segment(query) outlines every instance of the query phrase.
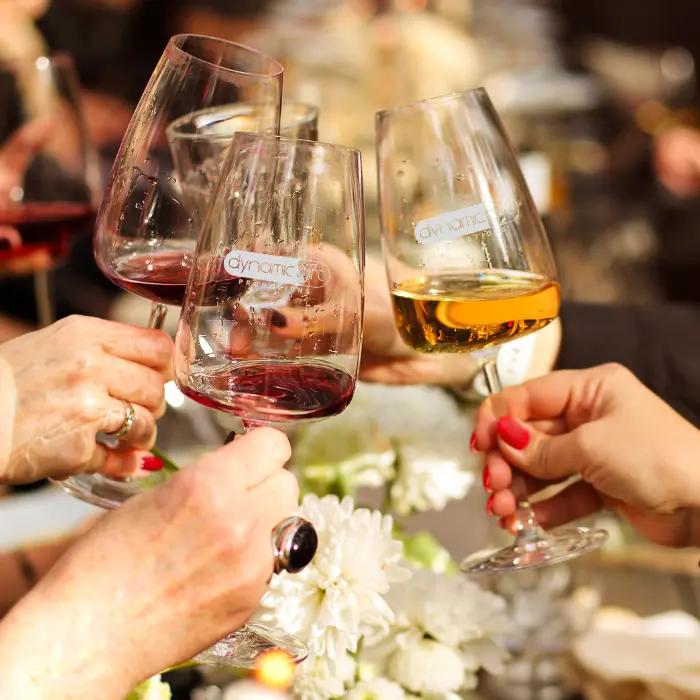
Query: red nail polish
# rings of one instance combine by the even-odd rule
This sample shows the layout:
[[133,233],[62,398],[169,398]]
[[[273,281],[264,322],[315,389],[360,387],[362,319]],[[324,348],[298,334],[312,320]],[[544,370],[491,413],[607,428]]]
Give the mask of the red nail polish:
[[476,445],[476,434],[477,433],[473,432],[470,439],[470,450],[473,454],[477,454]]
[[520,423],[514,419],[506,416],[499,420],[497,430],[499,437],[512,447],[519,450],[526,448],[530,440],[530,431]]
[[493,505],[494,495],[491,495],[487,501],[486,505],[486,509],[489,516],[493,516]]
[[490,476],[488,468],[484,468],[482,475],[482,479],[483,487],[486,493],[491,493],[490,484]]
[[507,529],[507,527],[506,518],[500,518],[498,524],[501,529]]
[[153,472],[158,471],[162,469],[164,465],[163,459],[151,454],[146,456],[142,458],[141,463],[141,469]]

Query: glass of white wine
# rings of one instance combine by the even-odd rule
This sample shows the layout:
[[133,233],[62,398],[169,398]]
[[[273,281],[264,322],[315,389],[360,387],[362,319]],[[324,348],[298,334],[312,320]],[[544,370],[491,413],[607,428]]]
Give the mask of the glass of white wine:
[[[559,315],[560,290],[553,256],[542,224],[504,128],[488,96],[483,88],[426,100],[378,113],[376,127],[382,241],[397,327],[404,341],[421,353],[474,353],[480,362],[489,392],[501,391],[496,362],[499,345],[544,328]],[[556,564],[596,549],[608,538],[604,531],[578,527],[561,528],[546,534],[537,524],[522,475],[514,476],[512,487],[518,501],[515,543],[480,560],[467,559],[462,569],[471,574],[501,573]]]

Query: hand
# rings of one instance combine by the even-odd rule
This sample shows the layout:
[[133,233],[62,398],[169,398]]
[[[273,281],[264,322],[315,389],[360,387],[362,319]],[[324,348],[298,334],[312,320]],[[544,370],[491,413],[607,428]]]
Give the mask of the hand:
[[691,197],[700,193],[700,134],[697,130],[686,127],[675,127],[661,134],[655,142],[655,164],[657,177],[668,190],[679,197]]
[[[164,333],[93,318],[74,316],[62,320],[42,330],[27,334],[0,345],[0,483],[26,483],[49,477],[62,479],[72,474],[98,471],[115,476],[133,474],[155,442],[155,420],[164,413],[164,383],[171,378],[172,342]],[[98,432],[114,433],[123,425],[125,410],[122,399],[133,403],[136,415],[134,426],[120,441],[120,449],[110,450],[94,441]]]
[[1,697],[70,699],[80,697],[120,700],[143,679],[188,659],[243,625],[255,612],[274,570],[271,534],[277,524],[297,511],[298,489],[294,475],[282,468],[292,452],[284,434],[271,428],[259,428],[197,461],[157,488],[133,498],[96,524],[15,608],[0,625],[0,692]]
[[587,370],[557,372],[491,396],[479,409],[474,440],[475,449],[487,453],[484,480],[487,490],[493,492],[488,507],[493,514],[506,519],[507,527],[516,509],[516,500],[510,489],[512,482],[511,465],[525,473],[528,493],[533,494],[573,476],[581,479],[559,493],[533,505],[538,521],[544,528],[552,528],[589,515],[603,508],[616,510],[645,538],[665,546],[689,546],[696,543],[696,508],[700,507],[700,488],[697,477],[697,456],[700,451],[700,433],[643,385],[626,369],[618,365],[605,365]]

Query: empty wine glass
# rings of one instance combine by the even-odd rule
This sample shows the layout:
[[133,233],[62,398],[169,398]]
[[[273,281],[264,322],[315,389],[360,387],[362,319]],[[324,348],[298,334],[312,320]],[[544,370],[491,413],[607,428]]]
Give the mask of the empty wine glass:
[[79,98],[79,87],[72,60],[66,53],[0,63],[0,277],[33,274],[38,325],[45,326],[53,322],[55,314],[50,284],[50,272],[66,259],[74,236],[91,234],[100,191],[100,181],[96,155],[88,139]]
[[[146,88],[125,135],[112,169],[97,219],[94,243],[95,257],[100,268],[117,286],[154,302],[149,326],[161,328],[169,305],[181,306],[200,227],[183,199],[166,133],[169,123],[200,109],[243,102],[255,108],[249,124],[256,130],[278,133],[281,103],[282,66],[271,58],[250,48],[218,39],[193,35],[178,35],[170,40]],[[112,479],[95,474],[72,476],[59,484],[72,495],[105,508],[114,508],[128,498],[141,492],[141,479]]]
[[[475,352],[480,361],[489,392],[501,391],[496,362],[499,345],[542,328],[558,317],[560,290],[550,246],[509,140],[484,89],[434,98],[377,114],[377,142],[382,240],[397,327],[405,342],[422,353]],[[518,502],[515,543],[482,560],[464,562],[464,570],[470,573],[499,573],[559,563],[598,548],[607,538],[605,531],[582,528],[564,528],[546,533],[537,525],[522,476],[514,476],[513,487]]]
[[[353,396],[358,371],[363,317],[364,267],[364,224],[360,153],[351,148],[251,133],[236,133],[211,199],[196,252],[175,341],[175,382],[185,395],[206,406],[243,418],[246,430],[261,424],[311,421],[338,414],[346,408]],[[272,634],[276,645],[295,655],[300,641],[282,632],[249,626],[237,632],[198,658],[239,663],[242,655],[264,651]]]

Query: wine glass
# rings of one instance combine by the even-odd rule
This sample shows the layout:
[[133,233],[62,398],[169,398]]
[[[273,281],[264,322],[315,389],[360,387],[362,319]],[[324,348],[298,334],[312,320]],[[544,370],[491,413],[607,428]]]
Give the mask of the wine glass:
[[79,96],[79,87],[72,60],[66,53],[0,63],[0,277],[33,274],[38,324],[43,327],[56,320],[50,285],[50,271],[66,259],[73,237],[91,233],[100,191],[100,180],[96,155],[87,137]]
[[[102,272],[121,288],[153,301],[150,327],[162,328],[168,305],[181,306],[200,226],[188,209],[178,178],[167,136],[167,128],[173,121],[200,109],[243,102],[255,108],[248,125],[256,130],[278,132],[281,106],[282,66],[270,57],[247,47],[218,39],[194,35],[177,35],[170,40],[146,88],[125,135],[112,169],[97,218],[94,241],[95,258]],[[104,508],[113,508],[142,490],[141,479],[111,479],[99,474],[86,474],[69,477],[59,485],[74,496]]]
[[162,327],[168,305],[180,306],[198,233],[198,228],[183,203],[167,135],[167,127],[177,119],[202,109],[242,102],[252,106],[248,125],[256,131],[279,132],[283,67],[267,55],[245,46],[214,38],[195,35],[177,35],[170,40],[146,88],[129,126],[112,169],[104,200],[98,216],[95,239],[95,256],[104,274],[122,288],[151,300],[154,304],[149,326]]
[[[312,421],[341,413],[350,402],[356,385],[362,332],[364,287],[364,223],[360,152],[329,144],[250,133],[236,133],[206,214],[190,275],[175,340],[174,371],[176,385],[186,396],[208,407],[242,418],[246,430],[261,424]],[[299,643],[294,637],[290,648],[283,633],[247,628],[235,633],[201,657],[208,660],[232,656],[236,662],[240,635],[251,637],[244,647],[259,649],[254,637],[275,634],[275,644],[292,653]]]
[[[549,243],[511,145],[485,90],[478,89],[428,100],[378,113],[376,127],[382,242],[397,327],[404,341],[421,353],[473,352],[478,357],[489,392],[501,391],[496,362],[499,345],[542,328],[558,317],[561,293]],[[537,525],[522,476],[514,476],[512,488],[518,501],[515,542],[481,561],[464,561],[462,569],[472,574],[495,574],[559,563],[598,548],[607,538],[605,531],[582,528],[563,528],[546,533]]]

